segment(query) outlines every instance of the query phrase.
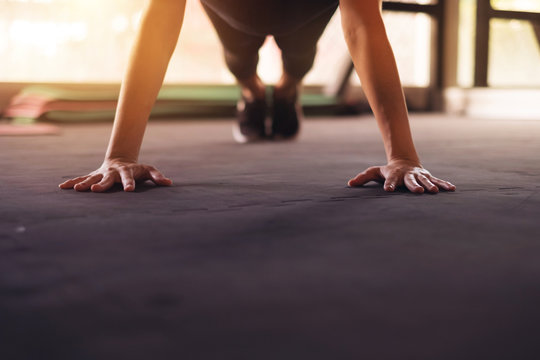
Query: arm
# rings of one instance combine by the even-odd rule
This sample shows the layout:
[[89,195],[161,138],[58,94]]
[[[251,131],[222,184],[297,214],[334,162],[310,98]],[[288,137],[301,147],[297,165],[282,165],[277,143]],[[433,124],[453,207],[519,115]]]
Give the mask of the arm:
[[159,185],[169,185],[173,182],[166,178],[155,168],[137,163],[140,150],[148,118],[162,84],[168,64],[176,45],[182,24],[186,0],[151,0],[145,9],[122,84],[111,137],[104,161],[101,167],[88,175],[69,180],[59,185],[62,189],[73,188],[78,191],[85,191],[89,189],[99,192],[107,190],[117,182],[122,182],[125,191],[134,191],[136,180],[151,180]]
[[451,191],[455,190],[455,186],[447,182],[434,177],[422,167],[411,136],[406,105],[393,52],[387,37],[381,13],[382,0],[341,0],[340,5],[343,29],[347,44],[357,72],[378,124],[383,140],[388,164],[384,166],[371,167],[348,182],[350,186],[360,186],[370,181],[384,181],[384,190],[393,192],[398,186],[405,185],[410,191],[420,193],[424,192],[424,188],[431,192],[437,192],[439,187]]

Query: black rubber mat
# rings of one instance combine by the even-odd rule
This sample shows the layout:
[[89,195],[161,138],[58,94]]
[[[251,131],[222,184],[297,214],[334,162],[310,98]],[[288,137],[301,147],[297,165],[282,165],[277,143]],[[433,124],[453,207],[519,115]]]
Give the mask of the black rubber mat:
[[412,126],[423,163],[435,175],[455,182],[458,192],[419,196],[402,191],[386,194],[378,184],[348,189],[345,182],[363,168],[384,162],[381,141],[373,118],[307,120],[297,142],[236,145],[230,134],[231,121],[157,122],[150,124],[140,159],[156,166],[176,182],[167,188],[139,185],[135,193],[123,193],[119,187],[106,194],[79,193],[57,189],[58,182],[93,170],[101,162],[110,129],[110,124],[63,125],[61,136],[1,138],[0,192],[0,359],[427,359],[535,359],[539,351],[540,295],[540,182],[540,122],[487,121],[433,116],[412,116]]

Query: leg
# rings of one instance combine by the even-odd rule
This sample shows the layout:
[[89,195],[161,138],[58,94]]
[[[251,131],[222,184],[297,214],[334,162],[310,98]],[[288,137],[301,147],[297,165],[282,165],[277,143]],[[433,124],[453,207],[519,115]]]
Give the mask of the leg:
[[257,73],[257,66],[259,58],[258,52],[267,37],[249,34],[236,29],[227,23],[227,21],[205,4],[201,2],[214,27],[223,46],[225,61],[229,69],[236,79],[241,88],[242,97],[237,103],[237,122],[233,127],[233,138],[240,143],[246,143],[260,140],[266,138],[266,115],[267,111],[265,87]]
[[292,76],[284,69],[282,75],[278,81],[275,85],[274,90],[274,96],[286,100],[295,101],[300,90],[302,78],[297,78]]
[[203,1],[201,3],[214,27],[223,47],[225,62],[228,68],[235,77],[241,88],[242,94],[248,101],[252,101],[256,99],[261,99],[265,97],[265,87],[261,80],[257,74],[257,66],[259,59],[258,52],[265,40],[265,36],[259,36],[248,34],[234,28],[230,25],[218,14],[211,9]]
[[239,85],[240,85],[243,98],[251,102],[257,100],[262,100],[266,98],[265,85],[256,73],[251,76],[247,78],[243,79],[237,79]]
[[302,116],[301,107],[298,100],[302,79],[312,67],[316,53],[317,43],[319,39],[338,6],[336,5],[329,8],[294,31],[288,34],[274,36],[277,44],[282,51],[283,71],[282,76],[274,88],[273,101],[273,119],[272,132],[274,136],[282,138],[293,138],[299,132],[299,123]]
[[337,2],[336,5],[329,8],[303,25],[298,29],[288,34],[280,35],[276,35],[275,39],[282,52],[283,70],[283,74],[280,80],[276,85],[276,91],[281,95],[288,97],[294,96],[304,77],[312,67],[316,53],[317,43],[337,8]]

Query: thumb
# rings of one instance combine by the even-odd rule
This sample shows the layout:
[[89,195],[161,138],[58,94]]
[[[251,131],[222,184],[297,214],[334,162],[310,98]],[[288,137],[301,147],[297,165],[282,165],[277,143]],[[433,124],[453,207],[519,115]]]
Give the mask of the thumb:
[[361,186],[371,181],[375,181],[380,180],[382,179],[382,175],[380,169],[380,167],[370,167],[352,179],[348,180],[348,185],[352,187]]

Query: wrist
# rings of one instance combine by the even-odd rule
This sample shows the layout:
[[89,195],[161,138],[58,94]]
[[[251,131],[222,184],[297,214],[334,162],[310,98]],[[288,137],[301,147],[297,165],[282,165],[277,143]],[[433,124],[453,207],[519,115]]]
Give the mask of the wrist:
[[388,163],[389,162],[400,161],[411,162],[415,162],[419,164],[420,160],[411,137],[406,135],[405,137],[394,137],[393,141],[385,141],[385,150]]
[[104,159],[103,163],[116,163],[120,162],[125,163],[137,163],[137,159],[129,157],[123,156],[107,155]]
[[418,156],[395,156],[388,158],[387,162],[389,163],[387,164],[394,164],[398,163],[411,165],[413,166],[417,166],[421,167],[421,165],[420,160]]
[[109,162],[119,161],[122,162],[128,162],[135,163],[138,161],[138,157],[136,154],[132,154],[131,155],[129,151],[115,151],[114,149],[110,149],[106,152],[105,156],[104,161]]
[[390,162],[401,162],[416,163],[420,163],[420,159],[413,144],[407,147],[401,146],[394,146],[389,148],[387,152],[387,160],[390,164]]

